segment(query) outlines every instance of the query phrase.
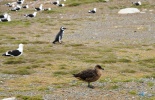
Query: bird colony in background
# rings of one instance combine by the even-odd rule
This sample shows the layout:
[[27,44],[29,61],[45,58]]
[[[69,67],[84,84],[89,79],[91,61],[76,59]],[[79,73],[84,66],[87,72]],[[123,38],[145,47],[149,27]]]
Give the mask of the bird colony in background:
[[[27,9],[31,7],[27,4],[23,4],[25,3],[25,0],[18,0],[15,2],[13,2],[5,4],[7,6],[11,8],[8,10],[12,11],[16,11],[15,12],[19,11],[23,9]],[[2,14],[0,16],[0,22],[7,22],[11,21],[11,16],[6,13]],[[38,11],[36,12],[41,11],[48,11],[53,9],[51,8],[43,8],[43,4],[39,4],[41,5],[39,7],[35,7],[34,10],[34,11]],[[63,7],[66,5],[59,2],[61,1],[56,0],[58,1],[52,2],[50,3],[59,7]],[[31,17],[36,17],[36,14],[38,13],[35,12],[31,14],[25,14],[22,16],[33,18]],[[67,0],[63,0],[64,2]],[[8,12],[7,10],[6,12]]]
[[[23,7],[23,9],[27,9],[30,8],[28,4],[24,4],[25,2],[25,0],[18,0],[15,2],[13,2],[5,4],[6,6],[11,7],[10,11],[16,11],[16,12],[21,10]],[[0,15],[0,22],[7,22],[11,21],[11,16],[7,14],[7,17],[3,17],[5,18],[1,17],[2,16],[6,16],[6,12],[5,14],[2,14]],[[50,3],[59,7],[63,7],[66,5],[60,2],[64,1],[62,2],[64,2],[67,0],[57,0],[53,2],[50,2]],[[35,7],[34,10],[37,11],[48,11],[53,9],[51,8],[43,8],[43,4],[39,4],[41,5],[39,7]],[[36,14],[35,12],[31,14],[25,14],[22,16],[31,17],[29,18],[36,17],[37,12]],[[138,2],[132,2],[133,5],[138,6],[142,5],[141,1],[136,1]],[[88,13],[96,13],[97,8],[95,8],[93,9],[88,11]],[[110,0],[105,0],[105,2],[107,2]]]

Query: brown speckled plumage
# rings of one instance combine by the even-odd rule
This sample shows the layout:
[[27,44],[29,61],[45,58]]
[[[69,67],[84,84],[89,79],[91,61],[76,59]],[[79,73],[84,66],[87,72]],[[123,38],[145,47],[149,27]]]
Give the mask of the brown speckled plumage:
[[102,74],[102,70],[104,70],[100,65],[96,65],[94,69],[88,69],[76,74],[73,74],[75,78],[76,77],[78,79],[88,82],[88,87],[92,88],[94,87],[90,85],[90,82],[92,82],[96,81],[100,78]]

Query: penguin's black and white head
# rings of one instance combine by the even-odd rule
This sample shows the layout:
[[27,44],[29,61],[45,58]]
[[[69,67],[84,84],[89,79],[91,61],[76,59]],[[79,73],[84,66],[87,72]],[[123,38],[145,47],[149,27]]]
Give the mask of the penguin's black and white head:
[[59,29],[63,31],[67,28],[62,27]]

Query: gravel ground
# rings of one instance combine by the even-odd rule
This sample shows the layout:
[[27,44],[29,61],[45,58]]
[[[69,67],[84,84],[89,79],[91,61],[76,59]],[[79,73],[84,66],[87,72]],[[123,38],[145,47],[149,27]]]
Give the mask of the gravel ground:
[[[107,82],[101,83],[97,82],[93,84],[98,87],[94,88],[96,89],[90,89],[85,86],[87,84],[81,84],[81,86],[75,87],[70,87],[66,89],[67,88],[61,89],[57,89],[53,91],[53,94],[47,94],[42,97],[46,100],[77,100],[81,99],[88,100],[115,100],[127,100],[148,99],[153,96],[155,95],[155,94],[151,94],[155,92],[155,86],[151,87],[148,87],[147,84],[148,82],[152,82],[155,83],[155,80],[153,79],[142,79],[140,80],[143,82],[139,83],[132,81],[134,82],[121,82],[115,83],[112,85],[116,85],[120,87],[116,89],[113,89],[109,90],[108,87],[111,83]],[[134,91],[138,93],[132,95],[128,93],[132,93],[131,92]]]
[[[76,30],[71,34],[65,34],[64,41],[75,43],[99,42],[102,44],[106,44],[108,45],[121,43],[124,44],[150,44],[155,43],[155,13],[154,9],[142,9],[140,10],[146,13],[133,14],[121,15],[117,14],[118,10],[119,9],[113,10],[109,9],[103,6],[106,5],[101,3],[102,4],[95,3],[95,4],[90,4],[79,6],[79,9],[87,10],[88,8],[92,8],[91,6],[93,5],[94,7],[98,7],[101,9],[98,9],[96,14],[90,14],[86,13],[86,14],[80,10],[80,11],[74,13],[67,12],[69,13],[57,15],[61,18],[68,18],[71,20],[78,19],[81,21],[76,21]],[[155,94],[155,85],[151,86],[148,86],[148,83],[155,83],[155,79],[151,78],[149,79],[141,79],[139,83],[135,80],[132,82],[119,82],[115,83],[107,82],[94,82],[93,85],[97,87],[94,89],[90,89],[86,87],[87,83],[81,83],[81,84],[77,86],[71,86],[75,84],[76,83],[70,83],[70,84],[66,86],[62,86],[62,88],[55,88],[51,85],[48,90],[44,92],[38,91],[23,91],[25,92],[16,91],[11,93],[7,90],[9,90],[9,88],[4,86],[3,81],[0,81],[0,87],[6,88],[6,90],[7,91],[0,91],[0,95],[7,97],[18,95],[26,95],[31,96],[38,95],[42,95],[44,100],[80,100],[78,99],[85,100],[121,100],[139,100],[137,99],[143,100],[152,98]],[[0,79],[7,80],[16,78],[19,75],[11,75],[1,74]],[[109,4],[105,4],[108,6],[113,5],[113,7],[116,3],[116,0],[112,0],[115,2]],[[122,1],[118,3],[127,5],[126,0]],[[109,89],[110,86],[115,86],[115,85],[119,87],[114,89]],[[151,3],[155,3],[153,0],[147,0]],[[0,0],[1,3],[2,0]]]

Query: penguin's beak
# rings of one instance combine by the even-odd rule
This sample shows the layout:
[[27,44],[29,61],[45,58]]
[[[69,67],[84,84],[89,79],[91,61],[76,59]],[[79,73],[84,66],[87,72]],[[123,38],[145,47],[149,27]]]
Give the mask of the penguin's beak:
[[62,29],[66,29],[68,28],[64,28]]

